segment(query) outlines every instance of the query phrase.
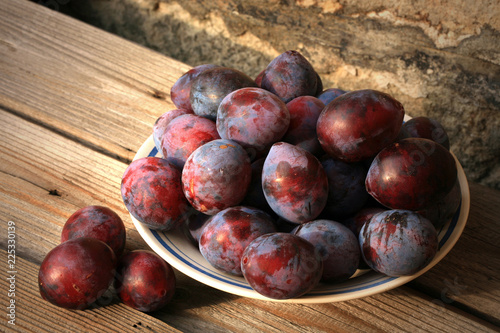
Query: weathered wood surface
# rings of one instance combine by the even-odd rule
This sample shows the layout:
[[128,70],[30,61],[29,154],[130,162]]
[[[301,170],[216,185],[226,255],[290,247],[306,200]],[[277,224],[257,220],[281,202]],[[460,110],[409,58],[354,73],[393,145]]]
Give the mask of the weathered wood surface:
[[[462,238],[444,260],[413,283],[379,295],[340,303],[306,305],[265,302],[235,296],[206,286],[178,272],[178,290],[172,303],[162,310],[152,314],[144,314],[126,307],[114,297],[111,302],[85,311],[68,311],[52,306],[39,297],[37,283],[37,269],[43,258],[58,243],[63,223],[77,208],[92,204],[105,205],[115,210],[123,219],[127,228],[127,249],[148,248],[134,227],[122,203],[119,188],[121,176],[128,163],[147,136],[156,117],[172,106],[168,97],[169,87],[188,67],[158,54],[26,1],[5,0],[0,3],[0,121],[2,128],[0,139],[0,219],[4,229],[0,233],[1,249],[7,249],[6,222],[13,221],[16,225],[16,274],[17,327],[9,327],[3,314],[0,326],[21,331],[125,331],[139,329],[165,332],[170,326],[183,331],[260,331],[271,332],[294,331],[412,331],[497,331],[500,322],[499,233],[500,193],[471,183],[471,209],[469,221]],[[7,290],[7,269],[1,269],[1,289]]]

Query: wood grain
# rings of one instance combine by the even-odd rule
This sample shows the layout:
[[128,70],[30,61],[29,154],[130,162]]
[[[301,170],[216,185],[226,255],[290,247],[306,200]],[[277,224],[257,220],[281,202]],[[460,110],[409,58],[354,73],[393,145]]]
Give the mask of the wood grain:
[[[9,13],[0,22],[0,56],[2,67],[0,78],[0,106],[69,137],[125,161],[130,161],[140,145],[151,132],[150,126],[162,113],[175,108],[170,99],[170,86],[190,67],[122,39],[71,19],[41,6],[32,6],[26,12],[24,1],[1,1],[0,11]],[[130,137],[124,133],[136,133]]]
[[[351,331],[377,332],[384,331],[495,331],[498,317],[498,239],[500,199],[498,192],[471,185],[473,202],[469,221],[463,236],[445,260],[412,284],[417,290],[406,286],[378,295],[348,302],[310,305],[267,302],[234,296],[206,286],[178,272],[178,290],[172,303],[162,310],[150,315],[130,311],[118,302],[80,313],[58,309],[40,300],[36,283],[37,268],[47,253],[59,243],[61,229],[67,218],[77,209],[87,205],[98,204],[110,207],[122,217],[127,228],[127,249],[148,248],[133,225],[120,197],[120,180],[128,162],[148,135],[155,119],[169,103],[166,93],[163,100],[147,95],[150,88],[168,91],[176,75],[189,67],[26,1],[5,0],[0,3],[0,12],[7,9],[14,14],[0,23],[0,119],[2,130],[0,137],[0,217],[3,227],[8,220],[16,223],[19,282],[19,331],[78,331],[86,329],[98,331],[138,329],[169,330],[162,322],[184,331],[308,332]],[[447,283],[458,276],[458,285],[466,285],[467,289],[442,295],[443,288],[453,291]],[[0,231],[0,245],[6,249],[7,234]],[[7,287],[3,274],[0,286]]]

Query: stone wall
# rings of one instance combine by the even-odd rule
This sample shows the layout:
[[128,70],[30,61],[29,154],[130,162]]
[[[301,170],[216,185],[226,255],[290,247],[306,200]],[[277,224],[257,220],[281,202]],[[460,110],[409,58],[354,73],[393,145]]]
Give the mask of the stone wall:
[[387,92],[402,102],[410,116],[426,115],[438,119],[446,128],[451,138],[452,150],[460,160],[470,180],[480,182],[500,190],[500,6],[497,1],[450,0],[438,2],[431,0],[374,0],[370,1],[356,0],[327,1],[323,0],[200,0],[196,1],[140,0],[86,0],[69,2],[70,13],[80,19],[194,66],[204,63],[215,63],[239,69],[254,77],[278,54],[291,49],[298,50],[311,62],[321,77],[326,88],[335,87],[347,90],[370,88]]

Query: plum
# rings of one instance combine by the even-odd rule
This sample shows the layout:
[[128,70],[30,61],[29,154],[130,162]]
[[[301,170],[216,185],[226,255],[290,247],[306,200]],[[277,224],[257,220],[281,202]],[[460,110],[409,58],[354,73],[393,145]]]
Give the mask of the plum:
[[[181,115],[188,114],[193,114],[192,110],[184,109],[174,109],[163,114],[156,120],[153,126],[153,139],[156,147],[159,152],[162,152],[161,143],[162,136],[163,136],[168,125],[172,120]],[[167,157],[164,154],[163,157]]]
[[199,249],[204,258],[214,267],[230,274],[241,276],[241,259],[243,252],[248,244],[256,238],[264,234],[276,232],[276,228],[274,222],[270,216],[261,210],[253,207],[237,206],[225,209],[214,215],[204,227],[199,243]]
[[316,129],[317,120],[325,105],[318,98],[311,96],[300,96],[287,103],[286,106],[290,114],[290,124],[287,131],[283,137],[282,141],[301,147],[316,156],[322,155],[323,151],[317,138]]
[[336,98],[343,94],[348,92],[337,88],[330,88],[325,90],[321,91],[321,93],[317,95],[317,98],[321,100],[324,104],[325,106],[327,105]]
[[268,203],[275,213],[281,217],[291,222],[300,223],[306,222],[314,219],[319,215],[326,205],[328,193],[328,180],[325,172],[319,161],[314,155],[299,147],[283,142],[278,142],[272,146],[268,155],[264,163],[262,175],[262,185],[265,197]]
[[343,161],[330,158],[322,158],[321,163],[326,173],[328,180],[328,198],[325,209],[322,214],[328,219],[342,219],[353,214],[362,208],[368,200],[369,196],[365,186],[365,180],[367,173],[366,167],[360,162],[347,163]]
[[285,104],[275,95],[263,89],[250,87],[240,89],[230,93],[223,99],[219,106],[216,123],[218,132],[223,139],[233,140],[245,148],[252,148],[258,151],[263,151],[267,149],[274,143],[283,137],[289,126],[290,122],[290,114]]
[[195,114],[202,116],[214,121],[216,120],[218,107],[224,97],[233,91],[246,87],[257,87],[255,81],[242,72],[235,69],[224,67],[216,67],[202,72],[192,83],[190,93],[190,100],[192,108]]
[[222,210],[229,207],[238,205],[245,196],[251,180],[251,163],[247,153],[240,145],[230,140],[218,139],[209,142],[201,146],[194,151],[187,160],[182,171],[182,183],[184,195],[192,206],[198,211],[208,215],[213,215]]
[[347,227],[354,233],[356,237],[358,237],[361,229],[365,223],[369,222],[374,215],[387,210],[383,208],[377,207],[364,207],[357,212],[352,216],[346,219],[341,222],[343,224]]
[[165,159],[156,157],[143,157],[132,162],[126,169],[122,178],[121,187],[121,192],[124,203],[129,212],[140,222],[152,229],[164,231],[170,230],[178,226],[186,220],[190,211],[190,206],[183,194],[181,182],[181,171],[174,165]]
[[328,283],[336,283],[348,280],[357,270],[360,260],[360,248],[357,238],[351,230],[344,225],[338,222],[330,220],[314,220],[297,226],[292,233],[308,241],[314,245],[323,262],[323,272],[321,280]]
[[81,237],[66,241],[53,248],[45,257],[39,269],[38,281],[40,293],[42,298],[57,306],[69,309],[76,309],[81,310],[86,308],[104,294],[113,281],[117,260],[113,250],[106,244],[98,239],[87,237]]
[[186,236],[194,245],[198,246],[201,235],[205,226],[209,221],[212,216],[201,213],[194,210],[195,213],[191,214],[187,221],[183,226],[183,231]]
[[262,172],[265,160],[265,158],[260,158],[251,163],[252,172],[251,176],[251,180],[245,197],[241,203],[241,205],[248,206],[252,206],[257,207],[274,217],[275,217],[275,213],[269,205],[265,197],[262,186]]
[[416,212],[429,219],[436,229],[438,230],[448,222],[455,214],[460,206],[461,200],[461,192],[460,185],[458,179],[453,187],[448,194],[447,194],[442,198],[422,209]]
[[369,168],[365,183],[369,194],[383,205],[390,208],[395,209],[420,210],[442,198],[453,188],[457,178],[457,169],[455,160],[451,153],[441,145],[431,140],[420,138],[406,138],[383,149],[376,157]]
[[125,247],[126,237],[126,232],[124,224],[122,220],[117,213],[107,207],[93,205],[84,207],[73,213],[68,219],[63,227],[61,235],[61,243],[68,240],[83,237],[88,237],[95,238],[104,242],[112,248],[117,258],[121,256]]
[[147,250],[134,250],[124,255],[119,262],[115,279],[114,284],[118,296],[123,303],[137,310],[144,312],[152,312],[160,309],[170,302],[175,293],[176,285],[176,278],[172,267],[164,260],[156,254]]
[[221,139],[217,131],[215,122],[203,117],[192,114],[186,114],[177,117],[171,121],[165,130],[161,140],[161,149],[166,159],[174,164],[181,170],[187,159],[195,149],[208,142],[217,139]]
[[374,90],[367,89],[348,92],[336,98],[324,108],[318,119],[317,126],[318,139],[324,151],[333,157],[348,162],[354,162],[361,161],[374,156],[386,146],[394,142],[400,131],[405,113],[402,104],[387,94]]
[[422,116],[413,118],[404,123],[403,126],[410,137],[416,137],[429,139],[434,141],[440,144],[444,147],[449,150],[450,148],[450,143],[448,135],[441,123],[436,120],[432,118]]
[[283,102],[287,103],[297,97],[306,95],[315,96],[317,92],[318,82],[319,77],[312,66],[307,59],[302,56],[298,51],[290,50],[279,55],[271,61],[264,71],[261,81],[261,87],[277,95]]
[[372,269],[380,273],[395,277],[415,274],[426,266],[431,262],[438,250],[438,239],[436,230],[429,220],[414,212],[406,210],[389,210],[376,214],[362,228],[359,235],[359,241],[363,259]]
[[251,287],[260,294],[273,299],[288,299],[302,296],[316,286],[319,282],[321,278],[323,270],[323,264],[313,245],[299,236],[287,233],[270,233],[258,237],[251,242],[244,251],[241,262],[241,266],[243,275]]
[[255,84],[256,82],[257,87],[261,88],[261,84],[263,75],[264,75],[265,69],[263,70],[257,75],[255,79]]
[[219,65],[211,64],[202,64],[191,69],[182,75],[174,84],[171,89],[170,95],[172,101],[177,108],[193,111],[191,104],[190,97],[190,93],[193,82],[200,74],[206,70],[218,67],[220,67]]

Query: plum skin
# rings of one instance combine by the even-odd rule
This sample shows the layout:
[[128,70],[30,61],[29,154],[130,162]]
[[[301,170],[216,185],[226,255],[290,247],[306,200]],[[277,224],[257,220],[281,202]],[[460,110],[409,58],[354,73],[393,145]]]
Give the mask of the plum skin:
[[300,96],[287,103],[286,106],[290,114],[290,124],[287,131],[282,139],[285,142],[296,145],[310,152],[315,156],[319,156],[324,153],[317,138],[316,127],[317,121],[322,111],[325,106],[323,102],[317,98],[312,96]]
[[374,90],[366,89],[344,93],[329,103],[323,110],[318,119],[317,126],[318,139],[324,151],[333,157],[348,162],[357,162],[373,157],[382,149],[393,142],[399,134],[402,125],[405,112],[401,103],[385,93]]
[[266,200],[275,213],[281,217],[291,222],[298,224],[312,220],[320,214],[326,205],[328,193],[328,180],[325,172],[318,159],[313,155],[307,151],[299,147],[283,142],[278,142],[272,146],[270,151],[264,163],[262,175],[262,186]]
[[283,102],[287,103],[297,97],[306,95],[315,96],[317,92],[319,83],[322,87],[321,79],[307,59],[302,56],[298,51],[293,50],[289,50],[274,58],[265,69],[261,79],[261,87],[277,95]]
[[447,149],[432,140],[420,138],[407,138],[390,145],[379,152],[369,168],[365,182],[368,193],[384,206],[394,209],[420,210],[441,199],[448,193],[456,183],[457,175],[457,169],[455,159]]
[[183,169],[181,178],[183,191],[184,195],[193,208],[202,213],[209,215],[214,215],[218,212],[226,208],[237,205],[243,200],[251,181],[251,176],[252,170],[249,156],[241,146],[232,140],[217,139],[209,142],[196,149],[188,158]]
[[431,262],[438,250],[438,242],[437,231],[429,220],[414,212],[406,210],[389,210],[376,214],[362,228],[359,235],[359,240],[362,256],[365,262],[375,271],[394,277],[410,275],[414,274]]
[[136,250],[127,253],[119,260],[114,286],[121,301],[125,304],[133,308],[143,312],[152,312],[160,309],[170,302],[175,293],[176,285],[176,279],[174,271],[169,264],[156,254],[147,250]]
[[204,227],[202,234],[199,241],[199,249],[204,258],[215,267],[228,273],[233,275],[242,276],[241,267],[241,260],[242,254],[248,244],[254,239],[266,233],[276,232],[276,228],[274,222],[268,214],[256,208],[241,206],[230,207],[218,213],[211,218]]
[[84,207],[73,213],[68,219],[63,227],[61,235],[61,242],[81,237],[89,237],[98,239],[104,242],[110,246],[118,259],[121,255],[125,247],[126,237],[126,231],[122,219],[114,211],[107,207],[93,205]]
[[272,144],[281,139],[289,127],[290,121],[290,114],[285,104],[275,95],[270,92],[260,88],[249,87],[236,90],[227,95],[220,104],[218,110],[216,123],[218,132],[223,139],[233,140],[245,148],[253,148],[259,151],[263,151],[269,148]]
[[214,121],[216,120],[219,105],[224,98],[230,93],[241,88],[248,87],[257,87],[255,81],[242,72],[235,69],[224,67],[215,67],[204,71],[197,76],[192,82],[190,92],[190,101],[192,109],[196,115],[202,116]]
[[193,114],[193,110],[183,109],[174,109],[166,112],[158,118],[156,120],[153,126],[153,140],[158,151],[162,153],[163,157],[167,157],[162,150],[161,143],[162,137],[166,131],[167,127],[172,120],[179,116],[187,114]]
[[127,209],[137,220],[152,229],[166,231],[175,228],[186,220],[190,211],[190,206],[183,194],[181,183],[181,171],[170,162],[162,158],[154,157],[143,157],[132,162],[126,169],[122,178],[121,189],[122,198]]
[[170,122],[165,130],[160,143],[163,155],[166,159],[174,164],[180,169],[184,166],[185,162],[194,150],[205,143],[220,138],[216,128],[215,122],[203,117],[192,114],[185,114],[177,117]]
[[277,232],[263,235],[255,239],[248,245],[243,254],[241,262],[241,266],[243,274],[247,281],[253,289],[262,295],[275,299],[288,299],[302,296],[316,286],[319,282],[321,278],[323,270],[323,263],[312,244],[298,236],[287,233],[281,233]]
[[192,108],[190,98],[190,93],[193,82],[201,73],[205,71],[213,68],[220,67],[219,65],[211,64],[202,64],[191,69],[182,75],[174,84],[171,89],[170,95],[172,101],[177,108],[190,110],[192,112]]
[[323,261],[324,268],[321,280],[330,283],[334,282],[336,283],[348,280],[357,270],[361,257],[358,239],[350,229],[338,222],[330,220],[315,220],[300,225],[292,232],[296,235],[310,242],[315,246]]
[[42,298],[57,306],[69,309],[82,310],[86,308],[104,294],[113,281],[117,260],[113,250],[106,244],[98,239],[87,237],[81,237],[66,241],[53,248],[45,257],[39,269],[38,281],[40,293]]

